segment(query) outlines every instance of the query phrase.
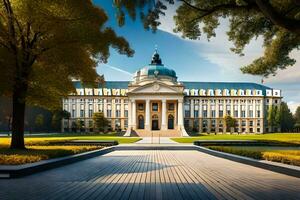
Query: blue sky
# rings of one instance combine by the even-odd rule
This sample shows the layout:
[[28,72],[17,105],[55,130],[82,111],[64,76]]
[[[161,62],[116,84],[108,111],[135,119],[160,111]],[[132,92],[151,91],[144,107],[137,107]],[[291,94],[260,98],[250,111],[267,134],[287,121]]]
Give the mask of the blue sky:
[[[127,19],[124,27],[118,27],[115,17],[115,11],[111,0],[94,0],[94,3],[104,9],[109,18],[106,25],[111,27],[116,31],[118,35],[125,37],[135,51],[134,56],[130,58],[119,54],[112,49],[110,57],[107,64],[100,64],[97,68],[98,73],[105,75],[106,80],[131,80],[131,74],[149,63],[156,44],[163,62],[166,66],[175,70],[180,81],[208,81],[212,82],[217,81],[250,82],[261,83],[261,77],[242,74],[239,69],[239,67],[249,63],[264,52],[261,43],[261,38],[251,42],[249,46],[245,49],[245,57],[240,57],[231,52],[229,49],[232,45],[228,40],[226,34],[226,30],[228,30],[228,22],[225,20],[221,21],[220,28],[217,29],[217,37],[208,42],[204,36],[199,41],[193,41],[181,38],[179,34],[173,33],[174,24],[173,17],[176,7],[169,7],[165,16],[161,18],[161,25],[156,33],[144,30],[142,24],[138,18],[134,21]],[[293,112],[300,103],[300,51],[294,51],[291,55],[297,59],[296,65],[287,70],[281,71],[274,77],[265,80],[266,85],[277,89],[281,89],[283,93],[284,99],[289,105]]]

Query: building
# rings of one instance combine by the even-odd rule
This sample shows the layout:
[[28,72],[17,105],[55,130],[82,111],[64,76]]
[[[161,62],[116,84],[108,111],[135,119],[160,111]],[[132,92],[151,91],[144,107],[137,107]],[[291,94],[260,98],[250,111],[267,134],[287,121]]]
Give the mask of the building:
[[84,88],[79,81],[74,81],[76,93],[63,100],[63,108],[71,113],[71,117],[69,120],[63,119],[63,131],[76,131],[77,124],[80,124],[81,131],[93,131],[93,122],[92,117],[94,112],[103,112],[105,117],[109,119],[111,129],[126,130],[125,137],[135,133],[141,136],[147,136],[158,133],[162,136],[188,136],[187,132],[212,133],[226,133],[228,130],[224,121],[224,116],[229,115],[236,119],[236,125],[233,131],[239,133],[264,133],[274,130],[267,121],[269,108],[273,106],[278,107],[281,102],[281,91],[258,84],[254,83],[220,82],[178,82],[175,71],[164,66],[156,50],[153,56],[150,64],[135,72],[133,80],[129,82],[111,81],[107,81],[104,86],[100,86],[97,88]]

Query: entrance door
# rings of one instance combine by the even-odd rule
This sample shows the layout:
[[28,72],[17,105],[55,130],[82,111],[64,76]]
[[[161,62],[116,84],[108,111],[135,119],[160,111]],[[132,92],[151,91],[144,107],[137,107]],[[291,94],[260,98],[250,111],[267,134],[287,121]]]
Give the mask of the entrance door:
[[138,118],[138,129],[144,129],[144,118],[141,114]]
[[152,130],[159,130],[159,120],[158,115],[154,114],[152,117]]
[[156,119],[152,120],[152,130],[159,130],[158,121],[159,120]]
[[174,129],[174,117],[171,115],[169,115],[168,118],[168,129]]

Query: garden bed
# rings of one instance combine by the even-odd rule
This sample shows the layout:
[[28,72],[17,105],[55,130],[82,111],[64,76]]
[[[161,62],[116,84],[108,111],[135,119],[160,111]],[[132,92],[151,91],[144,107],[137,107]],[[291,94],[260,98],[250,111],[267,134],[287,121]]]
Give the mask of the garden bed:
[[276,162],[278,162],[291,165],[300,166],[300,148],[294,147],[278,147],[260,146],[254,147],[256,146],[207,146],[207,148],[214,150],[233,154],[252,158],[257,159],[266,160]]
[[4,146],[0,147],[0,165],[18,165],[37,162],[43,160],[45,160],[67,156],[81,153],[94,150],[104,148],[100,146],[44,146],[40,146],[36,145],[34,146],[27,146],[27,149],[23,150],[11,150],[8,146]]

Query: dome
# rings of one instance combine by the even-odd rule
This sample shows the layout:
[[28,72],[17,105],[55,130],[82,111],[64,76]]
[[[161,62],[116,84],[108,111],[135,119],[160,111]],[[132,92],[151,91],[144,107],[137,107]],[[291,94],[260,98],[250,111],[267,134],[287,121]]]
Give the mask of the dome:
[[154,53],[150,64],[142,68],[135,73],[135,77],[134,77],[136,82],[147,79],[152,79],[156,78],[161,79],[169,79],[174,82],[178,81],[177,80],[176,72],[173,70],[168,68],[163,65],[157,50]]

